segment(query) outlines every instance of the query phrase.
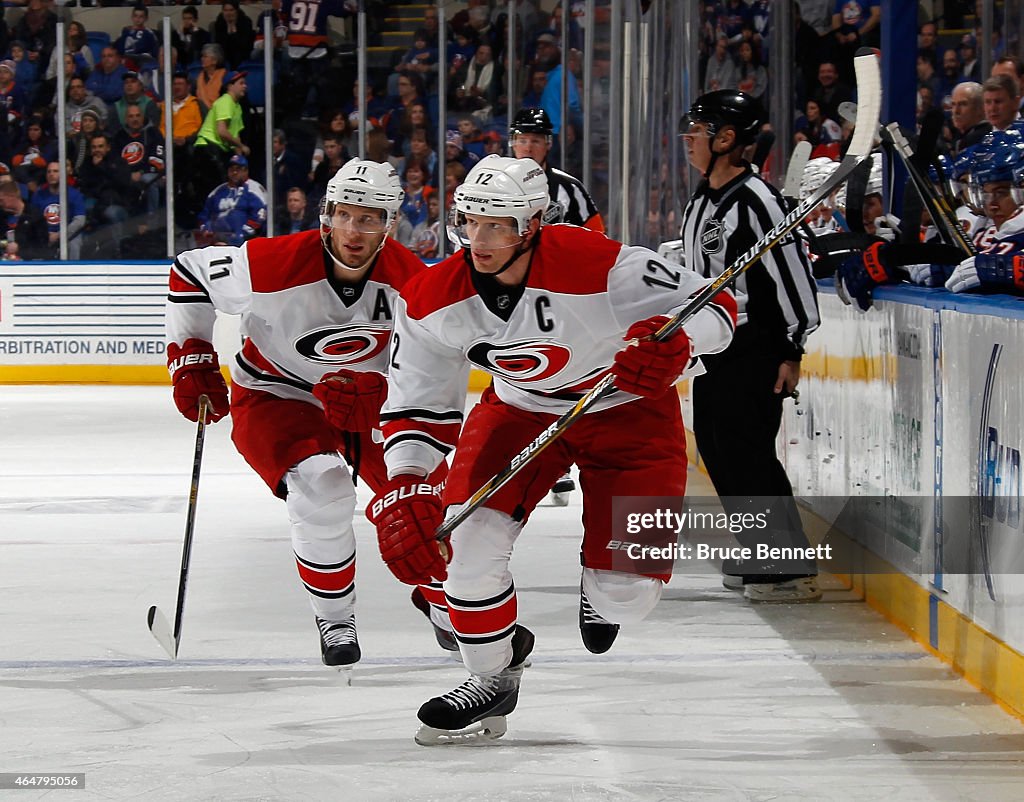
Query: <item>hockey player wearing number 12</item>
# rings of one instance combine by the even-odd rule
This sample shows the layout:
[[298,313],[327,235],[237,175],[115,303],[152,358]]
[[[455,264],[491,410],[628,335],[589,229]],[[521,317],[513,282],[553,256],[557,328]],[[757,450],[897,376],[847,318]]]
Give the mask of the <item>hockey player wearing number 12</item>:
[[[583,499],[582,575],[579,623],[585,647],[597,654],[609,650],[621,624],[640,622],[656,604],[672,564],[644,567],[612,547],[612,496],[683,496],[686,478],[685,436],[674,382],[703,355],[724,350],[733,334],[736,302],[725,289],[671,337],[659,342],[648,337],[710,281],[665,262],[647,248],[626,246],[594,231],[569,225],[540,226],[549,202],[546,174],[536,161],[490,155],[475,165],[455,192],[453,232],[464,248],[407,283],[398,303],[389,370],[391,392],[381,415],[389,481],[369,506],[384,560],[399,579],[409,584],[441,579],[452,624],[470,679],[450,692],[425,702],[418,714],[423,725],[416,741],[425,745],[468,738],[497,738],[505,732],[505,715],[515,709],[523,664],[533,647],[533,634],[517,622],[517,598],[508,562],[522,527],[554,481],[574,462],[579,468]],[[447,506],[452,513],[610,371],[616,375],[616,391],[541,452],[441,543],[435,536]],[[461,426],[471,365],[490,373],[494,380]],[[421,483],[454,448],[452,467],[441,499]]]
[[[792,499],[792,487],[775,451],[784,400],[797,386],[806,336],[820,324],[816,292],[803,247],[790,236],[772,248],[759,263],[735,281],[738,316],[736,335],[728,349],[705,359],[706,372],[693,380],[694,433],[698,449],[717,493],[731,505],[750,498]],[[784,199],[742,159],[741,151],[752,142],[767,118],[757,100],[738,90],[718,90],[698,97],[680,126],[689,162],[705,176],[684,209],[681,235],[687,267],[706,278],[718,277],[787,214]],[[746,599],[757,602],[793,602],[820,599],[815,565],[782,565],[756,562],[723,566],[726,587],[742,588]],[[771,535],[739,534],[743,546],[754,549],[766,539],[772,545],[807,546],[794,506],[775,502]]]
[[[420,260],[388,235],[393,231],[404,193],[393,167],[356,159],[343,166],[328,184],[320,229],[271,239],[253,239],[238,247],[210,247],[181,253],[171,269],[167,312],[168,362],[175,404],[186,419],[197,420],[199,396],[206,394],[212,403],[211,423],[232,413],[234,445],[274,494],[286,501],[298,573],[308,595],[320,634],[322,658],[326,665],[345,667],[361,658],[355,625],[355,543],[352,526],[356,500],[353,475],[361,476],[374,491],[386,483],[382,448],[370,435],[379,425],[379,410],[387,394],[387,356],[398,292],[425,267]],[[216,311],[242,315],[243,346],[231,367],[233,385],[230,400],[211,341]],[[435,629],[440,644],[454,651],[454,640]],[[443,479],[446,467],[441,463],[428,480],[435,484]],[[413,602],[429,615],[423,595],[416,588]]]

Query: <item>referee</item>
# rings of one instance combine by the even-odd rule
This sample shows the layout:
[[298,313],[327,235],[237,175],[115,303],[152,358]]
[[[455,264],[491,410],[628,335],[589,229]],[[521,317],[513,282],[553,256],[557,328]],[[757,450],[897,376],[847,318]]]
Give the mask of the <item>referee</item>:
[[[792,498],[792,487],[775,450],[784,401],[797,387],[806,338],[820,323],[815,287],[803,247],[790,235],[735,281],[733,289],[738,305],[737,329],[731,344],[723,353],[701,357],[707,372],[693,381],[694,432],[698,449],[720,499],[731,507],[751,503],[740,498],[767,497],[775,500],[770,526],[763,534],[738,535],[741,544],[755,549],[758,542],[797,547],[807,545]],[[681,123],[681,132],[690,164],[705,176],[684,209],[681,234],[686,266],[709,278],[719,276],[788,213],[781,195],[753,171],[741,152],[752,143],[767,119],[756,99],[738,90],[718,90],[699,97]],[[723,566],[727,586],[739,588],[741,579],[745,597],[752,601],[777,602],[813,601],[820,597],[814,562]]]

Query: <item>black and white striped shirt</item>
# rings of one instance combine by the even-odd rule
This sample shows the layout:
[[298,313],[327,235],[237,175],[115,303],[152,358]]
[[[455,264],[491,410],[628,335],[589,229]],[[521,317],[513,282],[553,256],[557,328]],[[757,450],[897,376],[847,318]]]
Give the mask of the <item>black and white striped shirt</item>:
[[[781,194],[748,168],[719,190],[712,189],[703,181],[685,207],[681,232],[686,266],[707,277],[719,276],[787,214]],[[800,360],[807,337],[820,323],[816,289],[804,250],[791,234],[770,250],[759,262],[735,280],[732,288],[738,304],[738,331],[749,322],[761,338],[767,338],[767,349],[786,360]]]
[[603,233],[605,229],[604,224],[596,205],[581,181],[561,170],[549,167],[546,171],[550,199],[561,206],[563,213],[560,222],[589,228]]

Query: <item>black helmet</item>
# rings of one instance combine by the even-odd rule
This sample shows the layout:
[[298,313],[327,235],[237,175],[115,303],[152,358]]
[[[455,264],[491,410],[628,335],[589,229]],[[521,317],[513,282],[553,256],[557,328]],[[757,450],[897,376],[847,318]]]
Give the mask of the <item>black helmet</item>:
[[706,93],[697,99],[680,122],[681,133],[685,133],[686,127],[692,122],[702,122],[708,126],[708,134],[713,137],[723,126],[731,125],[736,129],[738,142],[748,144],[754,141],[760,129],[767,121],[761,105],[755,98],[741,91],[730,89],[725,89]]
[[510,138],[515,135],[528,133],[549,136],[553,136],[553,125],[546,111],[542,108],[530,107],[519,110],[509,127]]

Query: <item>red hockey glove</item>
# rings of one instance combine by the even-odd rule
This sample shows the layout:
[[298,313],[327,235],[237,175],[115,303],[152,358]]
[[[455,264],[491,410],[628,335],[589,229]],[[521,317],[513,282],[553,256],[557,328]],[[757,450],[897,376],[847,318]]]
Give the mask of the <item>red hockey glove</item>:
[[217,354],[210,343],[199,339],[189,339],[181,347],[173,342],[168,345],[168,369],[173,386],[174,401],[179,411],[189,420],[198,421],[199,396],[206,395],[210,401],[208,420],[212,424],[228,414],[229,405],[228,390],[220,370]]
[[312,393],[322,404],[326,418],[335,428],[345,431],[366,432],[379,427],[380,410],[387,397],[388,389],[386,379],[380,374],[372,372],[354,372],[342,370],[324,376],[313,388]]
[[366,510],[367,516],[377,529],[378,543],[382,558],[392,572],[401,582],[413,585],[447,579],[446,565],[451,556],[446,542],[437,541],[435,534],[442,521],[442,506],[438,488],[425,478],[407,474],[401,474],[388,481],[379,491]]
[[619,389],[636,395],[652,398],[660,397],[673,385],[688,364],[691,354],[690,340],[682,328],[666,340],[656,341],[649,338],[669,320],[664,316],[656,316],[645,320],[636,322],[627,330],[624,340],[639,339],[637,343],[630,345],[616,354],[612,370],[616,377],[615,384]]

